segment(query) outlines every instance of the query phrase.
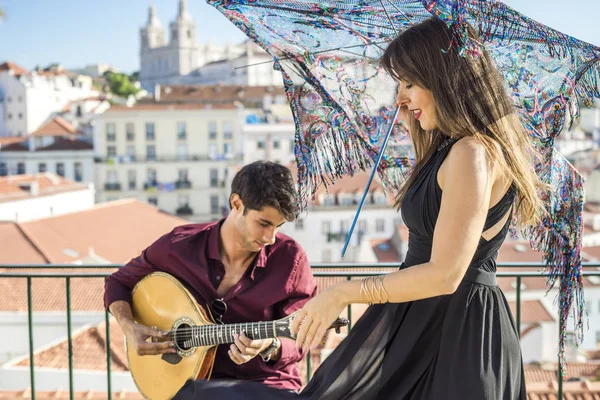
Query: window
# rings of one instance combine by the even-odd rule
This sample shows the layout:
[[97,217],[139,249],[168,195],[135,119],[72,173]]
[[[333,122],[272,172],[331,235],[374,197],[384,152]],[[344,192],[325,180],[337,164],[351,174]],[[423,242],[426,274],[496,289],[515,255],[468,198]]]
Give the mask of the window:
[[136,190],[137,185],[136,184],[136,170],[129,170],[128,173],[128,189],[131,190]]
[[353,205],[354,201],[353,197],[349,195],[343,195],[345,196],[341,196],[341,205],[345,206],[349,206]]
[[75,162],[74,165],[74,178],[76,182],[82,182],[83,180],[83,167],[81,162]]
[[257,149],[264,149],[265,147],[265,143],[264,138],[258,138],[257,141]]
[[214,187],[213,188],[218,186],[218,169],[210,169],[209,173],[210,181],[210,187]]
[[224,156],[227,158],[229,158],[233,157],[233,144],[231,143],[225,143],[224,146]]
[[47,167],[46,163],[39,163],[38,166],[38,172],[41,173],[45,173],[47,171]]
[[65,167],[64,163],[61,162],[56,164],[56,172],[58,176],[64,177],[65,175]]
[[155,161],[156,159],[156,146],[154,145],[147,145],[147,161]]
[[208,155],[210,159],[214,159],[217,158],[217,145],[213,143],[214,144],[209,144],[208,149]]
[[21,113],[19,113],[18,116],[19,119],[22,119],[23,118],[23,114]]
[[232,121],[224,121],[223,124],[223,132],[224,138],[225,140],[229,140],[233,138],[233,126]]
[[177,154],[178,160],[186,160],[188,159],[187,144],[185,143],[178,143],[177,146]]
[[376,232],[384,232],[385,230],[385,220],[380,218],[379,218],[377,219],[376,220]]
[[296,219],[295,222],[295,229],[298,230],[303,230],[304,228],[304,223],[303,219]]
[[217,136],[217,123],[214,121],[209,121],[208,123],[208,127],[209,139],[211,140],[215,140]]
[[117,183],[118,181],[118,176],[117,171],[113,170],[110,170],[106,171],[106,179],[107,183],[112,184]]
[[152,205],[158,206],[158,198],[155,196],[151,196],[149,197],[148,198],[148,203],[150,204],[154,204]]
[[156,140],[155,139],[155,124],[153,123],[146,123],[146,139],[150,141]]
[[78,105],[76,111],[76,116],[78,117],[82,117],[83,114],[81,105]]
[[189,195],[185,194],[181,194],[178,198],[179,207],[189,207]]
[[157,173],[155,169],[151,168],[150,167],[147,171],[147,181],[149,184],[156,185],[157,179]]
[[12,113],[10,113],[9,112],[8,117],[9,120],[12,119]]
[[25,163],[23,162],[19,162],[17,165],[17,174],[25,174],[26,172]]
[[349,232],[349,221],[344,220],[340,222],[340,226],[341,232],[343,232],[345,234]]
[[181,182],[187,182],[188,180],[188,169],[179,169],[178,172],[178,181]]
[[331,222],[329,221],[322,221],[321,228],[321,232],[325,234],[329,234],[331,231]]
[[108,145],[110,146],[107,146],[107,158],[116,157],[116,146],[112,145]]
[[186,140],[186,123],[184,122],[178,122],[177,125],[177,136],[178,140]]
[[128,145],[127,148],[127,155],[131,161],[135,161],[135,146],[132,145]]
[[114,123],[107,123],[106,126],[106,139],[108,142],[112,142],[115,141],[116,137],[116,127]]
[[1,164],[0,162],[0,176],[6,176],[7,174],[7,168],[6,163],[2,162]]
[[135,137],[134,124],[132,123],[127,123],[126,126],[126,137],[127,141],[134,141]]
[[211,195],[210,199],[211,213],[212,214],[218,214],[219,212],[219,205],[218,196],[216,195]]
[[323,199],[323,205],[326,206],[330,206],[335,205],[335,196],[330,194],[326,194]]
[[276,136],[276,137],[273,138],[273,148],[276,149],[280,149],[281,145],[281,143],[280,138]]
[[358,223],[358,228],[359,232],[366,233],[367,231],[367,221],[365,220],[359,220]]

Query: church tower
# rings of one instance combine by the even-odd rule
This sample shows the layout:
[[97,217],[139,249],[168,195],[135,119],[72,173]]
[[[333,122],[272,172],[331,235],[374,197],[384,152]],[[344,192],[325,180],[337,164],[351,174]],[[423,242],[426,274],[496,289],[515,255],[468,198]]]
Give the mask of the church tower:
[[141,51],[142,55],[146,51],[154,48],[161,47],[165,45],[165,33],[156,15],[154,6],[150,6],[149,11],[148,20],[146,26],[142,27],[140,31],[140,35]]
[[196,41],[196,26],[193,20],[187,10],[187,0],[179,0],[179,10],[175,21],[170,24],[170,40],[169,47],[171,48],[170,55],[170,59],[175,64],[174,66],[180,76],[187,75],[198,67],[198,47]]

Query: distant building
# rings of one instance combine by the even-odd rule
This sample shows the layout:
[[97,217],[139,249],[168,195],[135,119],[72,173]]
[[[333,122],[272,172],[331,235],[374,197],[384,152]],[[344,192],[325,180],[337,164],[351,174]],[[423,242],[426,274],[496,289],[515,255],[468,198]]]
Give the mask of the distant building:
[[86,137],[70,123],[61,117],[54,117],[26,137],[16,137],[0,138],[0,176],[5,176],[51,172],[57,175],[79,183],[90,184],[94,182],[94,163],[91,139]]
[[92,80],[88,77],[69,74],[58,66],[49,70],[39,70],[29,71],[11,62],[0,63],[0,136],[25,136],[37,130],[57,113],[62,112],[69,102],[94,96],[98,97],[99,93],[92,86]]
[[[193,85],[202,84],[207,85],[220,83],[230,85],[257,86],[282,85],[281,72],[273,70],[272,57],[249,39],[240,45],[229,45],[222,46],[210,44],[201,45],[196,42],[196,24],[188,13],[186,0],[179,0],[179,10],[175,20],[169,25],[169,40],[167,41],[166,33],[156,15],[154,7],[150,6],[147,24],[140,31],[140,81],[143,88],[149,91],[154,91],[157,84],[166,85]],[[234,68],[247,66],[251,64],[259,64],[250,68]]]

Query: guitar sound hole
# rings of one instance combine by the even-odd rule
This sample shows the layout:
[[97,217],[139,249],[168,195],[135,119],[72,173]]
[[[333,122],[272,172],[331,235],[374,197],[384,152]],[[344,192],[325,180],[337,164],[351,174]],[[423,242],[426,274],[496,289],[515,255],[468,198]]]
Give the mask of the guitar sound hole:
[[187,345],[185,342],[191,340],[191,331],[192,327],[188,324],[181,324],[176,330],[175,338],[175,342],[177,347],[182,350],[189,350],[192,346],[188,343]]

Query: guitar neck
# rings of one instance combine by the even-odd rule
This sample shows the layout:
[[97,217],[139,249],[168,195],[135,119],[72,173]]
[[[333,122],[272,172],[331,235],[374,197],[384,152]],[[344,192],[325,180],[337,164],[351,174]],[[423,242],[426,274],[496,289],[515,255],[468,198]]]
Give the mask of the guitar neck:
[[191,328],[190,338],[186,338],[190,345],[194,347],[203,346],[211,346],[221,344],[233,343],[235,335],[243,332],[246,336],[253,340],[260,339],[258,340],[280,337],[291,337],[287,323],[283,323],[283,321],[280,320],[276,321],[254,322],[220,325],[216,324],[212,325],[195,326]]

